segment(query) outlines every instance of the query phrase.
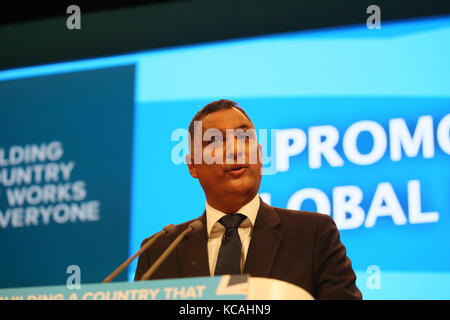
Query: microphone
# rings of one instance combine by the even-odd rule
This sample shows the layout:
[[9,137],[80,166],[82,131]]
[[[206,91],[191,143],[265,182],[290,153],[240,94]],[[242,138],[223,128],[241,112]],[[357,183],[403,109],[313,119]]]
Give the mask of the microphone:
[[187,234],[200,230],[203,228],[203,224],[200,220],[196,220],[189,225],[172,243],[163,253],[156,261],[143,275],[140,280],[142,281],[144,280],[148,280],[151,276],[167,257],[175,248]]
[[161,231],[156,234],[140,248],[140,250],[136,252],[136,253],[123,263],[115,270],[101,282],[104,283],[108,283],[111,281],[120,273],[126,268],[127,268],[134,259],[139,256],[156,241],[159,237],[163,236],[167,236],[174,233],[177,227],[175,225],[171,224],[165,227]]

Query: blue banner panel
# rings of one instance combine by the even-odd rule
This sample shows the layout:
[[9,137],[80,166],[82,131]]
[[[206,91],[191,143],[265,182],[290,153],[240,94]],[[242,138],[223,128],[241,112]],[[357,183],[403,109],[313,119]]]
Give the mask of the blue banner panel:
[[[170,223],[179,223],[201,216],[205,207],[205,198],[199,182],[189,175],[183,156],[188,152],[187,127],[197,111],[210,102],[220,99],[230,99],[237,102],[249,115],[255,125],[264,156],[264,174],[259,192],[264,201],[277,207],[326,213],[334,219],[358,277],[357,283],[366,299],[449,299],[449,292],[444,284],[448,283],[450,266],[450,242],[446,240],[450,222],[449,182],[450,128],[450,67],[449,16],[441,17],[383,23],[381,30],[370,30],[364,25],[282,34],[158,50],[139,57],[137,78],[131,226],[131,252],[135,252],[144,238]],[[133,267],[128,278],[133,279]]]
[[[0,82],[0,265],[0,287],[17,287],[43,285],[63,285],[71,273],[71,265],[81,270],[81,281],[85,283],[101,281],[122,258],[128,256],[131,157],[134,102],[134,66],[119,67],[35,77]],[[117,280],[125,280],[127,275],[120,275]]]
[[0,289],[0,301],[3,300],[239,300],[246,299],[248,294],[248,283],[249,277],[246,275],[226,275],[215,277],[206,277],[175,279],[128,282],[102,283],[98,284],[76,285],[71,283],[65,286],[50,286],[6,289]]

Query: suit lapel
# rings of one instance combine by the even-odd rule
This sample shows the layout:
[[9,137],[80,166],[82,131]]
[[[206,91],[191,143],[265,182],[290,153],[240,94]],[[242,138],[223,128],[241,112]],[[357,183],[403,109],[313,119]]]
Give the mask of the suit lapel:
[[281,222],[276,211],[261,200],[260,205],[253,229],[245,265],[244,270],[244,274],[250,274],[251,276],[268,277],[282,239],[282,234],[274,229],[281,223]]
[[190,234],[181,242],[177,248],[177,253],[181,272],[183,277],[204,277],[210,275],[208,258],[207,245],[206,218],[206,213],[197,219],[203,222],[203,230]]

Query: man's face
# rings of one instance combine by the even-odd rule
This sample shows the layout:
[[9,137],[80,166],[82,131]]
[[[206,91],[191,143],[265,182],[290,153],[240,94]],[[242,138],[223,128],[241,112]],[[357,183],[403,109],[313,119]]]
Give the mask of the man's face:
[[[189,171],[194,178],[198,178],[207,198],[208,202],[220,200],[220,197],[227,196],[228,200],[234,196],[239,198],[246,197],[250,198],[257,194],[262,177],[261,172],[262,167],[261,152],[261,147],[257,142],[255,129],[253,125],[245,115],[239,110],[234,108],[218,110],[210,114],[201,119],[202,131],[202,135],[215,129],[216,134],[221,131],[222,141],[213,135],[210,135],[212,141],[202,141],[201,148],[197,147],[191,146],[191,154],[187,157],[189,164]],[[194,163],[194,155],[201,150],[202,154],[201,163]],[[245,138],[237,134],[239,130],[246,133]],[[211,157],[216,160],[212,164]]]

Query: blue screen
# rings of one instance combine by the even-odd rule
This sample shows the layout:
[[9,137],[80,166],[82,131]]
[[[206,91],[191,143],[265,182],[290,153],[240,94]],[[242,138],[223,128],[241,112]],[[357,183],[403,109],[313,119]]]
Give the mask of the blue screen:
[[[195,113],[209,102],[223,98],[235,101],[246,110],[255,125],[264,155],[264,174],[259,194],[265,202],[277,207],[320,212],[331,215],[339,229],[357,277],[357,284],[366,299],[450,299],[450,243],[447,238],[450,222],[450,187],[449,166],[450,144],[450,16],[383,23],[381,29],[370,30],[364,25],[279,34],[149,51],[119,56],[11,70],[0,72],[0,81],[23,80],[31,77],[70,73],[130,65],[134,65],[134,114],[132,132],[131,172],[125,173],[130,180],[129,227],[129,256],[137,251],[142,241],[168,224],[177,224],[199,217],[205,209],[205,198],[199,182],[190,176],[183,158],[187,145],[186,130]],[[129,268],[128,279],[134,278],[135,263]],[[113,203],[122,199],[104,199]],[[14,228],[6,223],[4,229]],[[5,208],[0,208],[4,217]]]

